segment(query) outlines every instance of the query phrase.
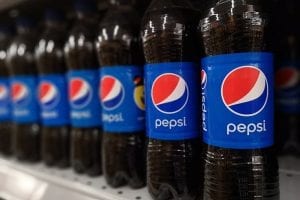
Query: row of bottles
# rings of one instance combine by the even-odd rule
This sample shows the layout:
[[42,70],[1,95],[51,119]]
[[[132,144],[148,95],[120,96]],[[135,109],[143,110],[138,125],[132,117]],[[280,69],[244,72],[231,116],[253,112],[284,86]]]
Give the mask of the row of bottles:
[[[290,135],[288,141],[293,144],[283,148],[292,153],[298,152],[299,132],[299,96],[299,69],[287,67],[297,65],[297,46],[295,30],[288,32],[288,41],[282,41],[275,52],[278,75],[284,67],[284,77],[276,76],[277,100],[289,98],[295,105],[276,111],[276,124],[285,125],[274,129],[273,55],[268,42],[272,39],[265,7],[260,0],[226,0],[202,2],[195,1],[197,8],[186,0],[153,0],[144,14],[143,19],[133,6],[134,2],[123,0],[112,0],[110,8],[99,21],[96,8],[92,0],[75,2],[76,20],[67,34],[62,12],[50,10],[45,13],[46,28],[37,43],[33,22],[25,17],[17,20],[17,35],[9,45],[7,38],[0,40],[0,63],[1,83],[4,89],[0,95],[5,94],[5,88],[11,87],[13,118],[9,118],[9,100],[3,101],[1,113],[6,113],[1,121],[0,148],[8,154],[13,152],[19,160],[37,161],[41,158],[49,166],[67,167],[71,164],[77,173],[86,173],[93,176],[103,173],[109,185],[119,187],[127,184],[133,188],[141,188],[147,183],[149,192],[154,199],[202,199],[209,200],[256,199],[279,200],[278,164],[275,151],[285,144],[274,147],[274,132],[284,136]],[[10,74],[10,82],[6,77]],[[285,48],[291,50],[282,52]],[[279,64],[283,59],[285,63]]]

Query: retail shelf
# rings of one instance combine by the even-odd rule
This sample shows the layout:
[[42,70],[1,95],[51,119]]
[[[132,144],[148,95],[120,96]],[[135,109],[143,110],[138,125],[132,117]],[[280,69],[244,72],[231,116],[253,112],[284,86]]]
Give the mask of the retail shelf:
[[[0,158],[0,197],[6,200],[52,200],[56,199],[63,200],[114,200],[149,200],[151,199],[145,188],[136,190],[133,190],[127,187],[115,189],[110,188],[105,182],[103,177],[90,178],[89,176],[75,174],[71,169],[60,170],[55,168],[49,168],[40,163],[38,164],[26,164],[17,162],[13,159],[8,159]],[[300,160],[292,157],[279,158],[280,164],[280,175],[281,197],[282,200],[295,200],[299,199],[300,193]]]
[[145,188],[136,190],[133,190],[127,187],[115,189],[110,188],[105,182],[103,177],[90,178],[89,176],[75,174],[71,169],[60,170],[60,169],[46,167],[42,164],[21,164],[12,159],[6,160],[0,157],[0,197],[9,200],[52,200],[56,199],[63,200],[93,200],[97,199],[102,200],[149,200],[150,197]]

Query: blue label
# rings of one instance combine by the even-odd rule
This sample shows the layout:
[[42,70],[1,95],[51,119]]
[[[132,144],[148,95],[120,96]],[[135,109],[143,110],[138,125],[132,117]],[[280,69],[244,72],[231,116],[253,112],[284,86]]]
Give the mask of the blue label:
[[200,135],[200,115],[199,117],[200,109],[198,106],[199,99],[196,92],[199,81],[198,67],[194,63],[188,62],[173,62],[169,63],[147,64],[145,68],[146,86],[145,90],[146,100],[146,123],[147,133],[150,138],[165,140],[181,140],[195,138]]
[[81,128],[96,127],[101,126],[101,107],[98,96],[99,79],[99,75],[98,70],[73,70],[68,73],[69,89],[69,100],[71,112],[71,122],[72,126]]
[[112,67],[103,67],[100,71],[101,76],[100,91],[100,97],[102,105],[103,110],[102,115],[103,126],[105,131],[129,133],[129,132],[140,131],[145,129],[144,108],[145,110],[144,99],[144,94],[143,75],[141,67],[133,66],[116,66]]
[[254,53],[241,53],[213,56],[207,57],[202,60],[203,69],[201,73],[202,101],[202,125],[204,142],[210,145],[226,148],[241,149],[251,149],[267,147],[273,145],[273,102],[273,54],[256,52]]
[[10,97],[9,80],[8,78],[0,78],[0,122],[7,121],[11,119],[11,112]]
[[67,83],[65,75],[59,74],[50,74],[46,75],[40,75],[39,92],[39,103],[40,103],[42,123],[47,126],[60,126],[69,124],[69,111],[68,96]]
[[20,123],[35,123],[39,121],[39,115],[40,117],[39,108],[37,94],[37,89],[38,81],[37,77],[28,75],[21,76],[20,74],[20,76],[16,76],[12,77],[11,82],[12,100],[13,114],[13,118],[15,122]]
[[288,63],[283,64],[277,68],[276,73],[276,102],[279,110],[286,113],[300,113],[300,65],[296,63],[286,62]]

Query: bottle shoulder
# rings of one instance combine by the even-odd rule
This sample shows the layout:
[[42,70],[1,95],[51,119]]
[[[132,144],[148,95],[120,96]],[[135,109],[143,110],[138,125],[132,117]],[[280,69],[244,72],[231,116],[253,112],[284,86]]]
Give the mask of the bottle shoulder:
[[107,13],[99,24],[97,38],[98,36],[100,40],[126,40],[129,38],[133,38],[138,37],[139,33],[141,17],[132,9],[125,10],[119,9],[115,9],[117,10],[112,10],[108,12]]

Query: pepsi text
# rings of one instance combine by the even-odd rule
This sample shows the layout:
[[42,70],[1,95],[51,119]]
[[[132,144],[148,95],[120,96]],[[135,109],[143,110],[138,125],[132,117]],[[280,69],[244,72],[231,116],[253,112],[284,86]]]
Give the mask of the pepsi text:
[[207,111],[206,106],[206,101],[205,90],[207,83],[207,75],[205,71],[203,70],[201,70],[201,102],[202,118],[202,130],[206,132],[207,132],[207,124],[206,115]]
[[245,134],[248,136],[253,133],[260,133],[267,132],[266,124],[266,120],[261,121],[263,122],[255,123],[248,123],[250,124],[240,123],[239,124],[231,123],[227,124],[227,135],[229,135],[234,133],[238,133]]
[[155,122],[155,128],[164,127],[166,127],[170,129],[171,131],[173,128],[180,127],[187,127],[187,124],[186,117],[184,117],[180,119],[170,119],[172,120],[164,119],[156,119]]

